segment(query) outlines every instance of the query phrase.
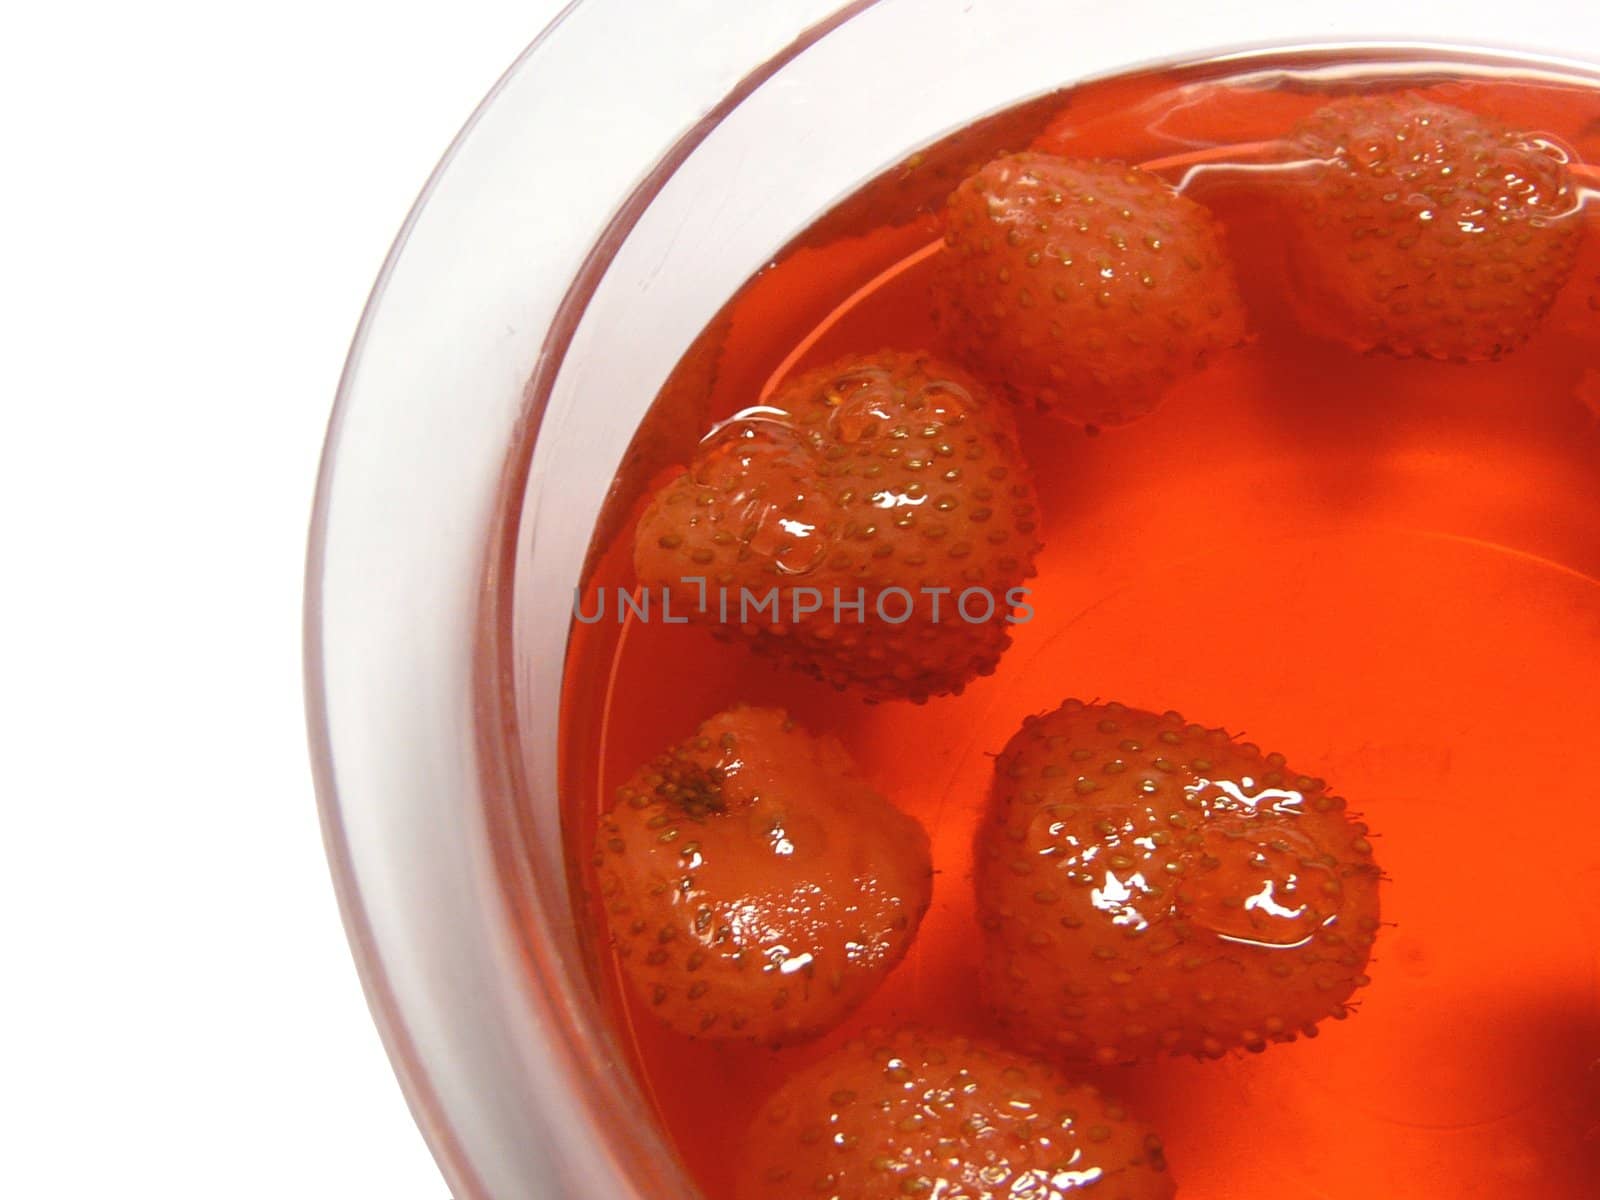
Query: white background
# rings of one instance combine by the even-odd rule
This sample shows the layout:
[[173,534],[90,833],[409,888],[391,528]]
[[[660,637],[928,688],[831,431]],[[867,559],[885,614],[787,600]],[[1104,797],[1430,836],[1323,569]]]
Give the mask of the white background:
[[400,1097],[359,990],[327,879],[310,783],[301,703],[300,598],[305,534],[320,441],[348,340],[389,243],[433,164],[481,96],[559,7],[556,0],[283,0],[270,6],[154,0],[143,4],[32,4],[8,11],[0,37],[0,505],[4,549],[0,673],[0,1196],[442,1200],[447,1194]]

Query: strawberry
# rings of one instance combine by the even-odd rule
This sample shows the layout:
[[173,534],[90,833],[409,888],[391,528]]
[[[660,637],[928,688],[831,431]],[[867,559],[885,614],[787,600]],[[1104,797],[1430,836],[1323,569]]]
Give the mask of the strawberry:
[[1037,152],[992,161],[960,184],[950,196],[945,211],[945,252],[938,257],[934,288],[937,317],[952,349],[972,368],[1003,382],[1015,399],[1089,427],[1121,425],[1154,409],[1167,385],[1197,369],[1209,353],[1240,343],[1245,333],[1245,313],[1212,214],[1152,175],[1116,164],[1068,160]]
[[1150,1059],[1162,1051],[1216,1057],[1237,1046],[1252,1050],[1314,1032],[1320,1019],[1345,1016],[1352,993],[1368,981],[1363,973],[1378,926],[1378,878],[1365,828],[1323,784],[1288,768],[1282,757],[1230,739],[1227,732],[1121,706],[1068,702],[1048,715],[1028,719],[997,760],[991,807],[977,838],[976,886],[985,942],[984,993],[999,1022],[1020,1045],[1106,1065]]
[[1543,139],[1507,130],[1468,112],[1412,95],[1343,98],[1318,110],[1298,127],[1292,139],[1307,163],[1290,189],[1290,253],[1296,305],[1309,329],[1360,350],[1383,349],[1399,355],[1458,360],[1493,360],[1523,342],[1536,327],[1573,267],[1580,239],[1579,200],[1563,151]]
[[738,1194],[740,1200],[904,1200],[905,1196],[959,1200],[1064,1200],[1083,1191],[1102,1200],[1168,1200],[1176,1193],[1158,1138],[1130,1120],[1124,1109],[1089,1086],[1071,1083],[1048,1064],[961,1037],[908,1030],[852,1043],[821,1062],[791,1077],[758,1112],[747,1140]]
[[876,987],[904,954],[929,903],[932,872],[928,839],[918,822],[893,807],[865,781],[837,739],[800,731],[780,710],[738,707],[706,719],[694,736],[640,769],[618,793],[616,806],[600,820],[595,859],[609,930],[625,976],[644,1004],[675,1030],[691,1036],[785,1044],[818,1035],[835,1025]]
[[689,470],[658,491],[640,520],[635,539],[635,573],[648,589],[664,589],[675,612],[708,623],[837,687],[855,686],[873,700],[957,692],[974,677],[992,672],[1009,639],[1009,627],[1038,547],[1036,499],[1029,473],[1016,445],[1012,415],[977,380],[924,354],[887,352],[850,358],[793,378],[764,403],[723,424],[704,441]]

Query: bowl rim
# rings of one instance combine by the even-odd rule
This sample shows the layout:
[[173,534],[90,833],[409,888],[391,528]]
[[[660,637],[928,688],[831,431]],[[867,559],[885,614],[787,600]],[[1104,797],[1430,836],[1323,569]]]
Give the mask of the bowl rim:
[[366,903],[356,883],[353,856],[339,797],[328,706],[322,604],[331,494],[350,397],[375,317],[413,232],[435,191],[480,120],[509,84],[584,0],[570,0],[504,70],[470,113],[426,178],[388,249],[367,296],[343,362],[323,440],[308,527],[302,612],[302,655],[303,689],[309,753],[320,828],[336,901],[367,1006],[409,1110],[453,1192],[464,1187],[469,1197],[481,1194],[482,1186],[464,1153],[402,1016],[400,1004],[380,953]]
[[[341,370],[321,450],[308,531],[302,609],[302,676],[309,753],[321,832],[335,896],[362,989],[392,1069],[414,1121],[457,1200],[491,1200],[488,1189],[468,1157],[407,1024],[356,875],[351,842],[342,811],[330,723],[322,616],[331,493],[339,462],[346,415],[374,321],[418,223],[478,124],[587,0],[569,0],[501,74],[471,112],[426,178],[391,244],[366,299]],[[500,486],[520,496],[552,386],[585,306],[615,254],[656,193],[677,168],[745,98],[815,42],[882,0],[847,0],[822,19],[804,27],[776,53],[756,64],[703,116],[671,143],[632,189],[590,247],[563,294],[522,395],[517,436],[507,450]],[[515,520],[504,526],[504,505],[498,505],[484,545],[484,580],[509,567],[515,544]],[[481,667],[474,663],[474,690],[515,706],[500,679],[480,687]],[[504,769],[507,759],[496,751],[489,760]],[[480,754],[490,735],[480,726]]]

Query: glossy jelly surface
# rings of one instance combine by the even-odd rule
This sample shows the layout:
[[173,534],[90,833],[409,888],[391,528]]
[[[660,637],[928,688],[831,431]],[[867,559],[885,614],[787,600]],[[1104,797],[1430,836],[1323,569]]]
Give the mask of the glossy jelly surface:
[[[728,1198],[745,1121],[785,1078],[866,1027],[914,1022],[981,1035],[989,1026],[974,991],[973,837],[997,754],[1024,719],[1071,697],[1113,699],[1228,729],[1327,779],[1370,821],[1381,867],[1383,928],[1356,1013],[1309,1039],[1215,1062],[1186,1059],[1081,1071],[1161,1132],[1181,1195],[1194,1200],[1347,1200],[1404,1195],[1574,1200],[1600,1195],[1600,227],[1595,203],[1577,268],[1532,340],[1498,361],[1465,365],[1361,354],[1309,335],[1284,300],[1291,260],[1272,192],[1275,140],[1332,96],[1413,88],[1564,144],[1578,163],[1600,163],[1600,85],[1583,79],[1460,62],[1298,59],[1126,76],[1079,87],[982,124],[879,180],[800,238],[736,296],[685,359],[636,437],[591,551],[587,595],[633,587],[632,530],[651,488],[681,468],[714,425],[760,402],[791,371],[881,347],[941,349],[927,299],[940,199],[964,172],[1002,150],[1020,149],[1053,121],[1061,152],[1147,163],[1220,217],[1256,335],[1173,388],[1154,415],[1096,436],[1038,414],[1020,413],[1021,446],[1037,477],[1044,544],[1025,622],[993,675],[928,704],[862,703],[691,626],[629,618],[574,625],[561,730],[567,833],[593,927],[596,978],[660,1119],[710,1200]],[[931,909],[907,958],[857,1013],[820,1041],[779,1051],[698,1041],[670,1032],[619,981],[588,865],[598,819],[628,776],[711,714],[738,702],[783,706],[808,728],[836,733],[879,789],[927,827],[936,871]]]

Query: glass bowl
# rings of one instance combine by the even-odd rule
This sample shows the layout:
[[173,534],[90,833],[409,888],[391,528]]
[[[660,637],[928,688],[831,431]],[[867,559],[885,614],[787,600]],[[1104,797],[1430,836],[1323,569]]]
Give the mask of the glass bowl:
[[457,1200],[612,1197],[686,1200],[698,1194],[665,1143],[600,1012],[577,929],[557,793],[557,723],[571,608],[596,519],[634,427],[677,359],[733,291],[823,210],[890,163],[976,117],[1058,87],[1148,64],[1212,61],[1267,46],[1509,47],[1545,61],[1600,56],[1598,21],[1554,0],[1517,5],[1349,0],[1313,7],[1270,2],[1109,4],[1068,0],[860,0],[839,10],[835,0],[584,0],[569,7],[506,73],[448,151],[395,241],[355,338],[330,425],[313,520],[305,608],[309,725],[326,841],[345,922],[377,1022],[408,1098]]

